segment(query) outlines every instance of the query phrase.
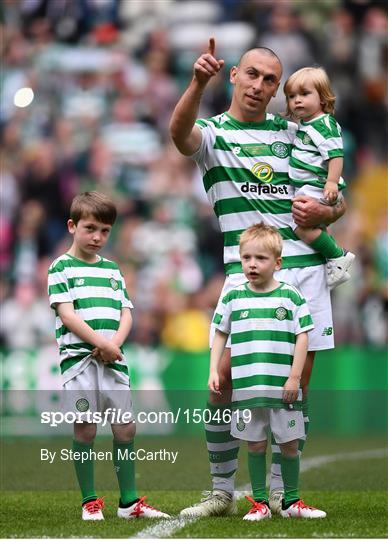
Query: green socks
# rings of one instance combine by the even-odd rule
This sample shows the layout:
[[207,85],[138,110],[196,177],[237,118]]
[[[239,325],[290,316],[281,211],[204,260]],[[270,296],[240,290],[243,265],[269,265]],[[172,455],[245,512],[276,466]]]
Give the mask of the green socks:
[[338,246],[334,238],[324,231],[322,231],[318,238],[309,244],[311,247],[323,255],[326,259],[330,259],[340,257],[344,255],[344,249]]
[[[124,505],[138,498],[135,486],[135,469],[134,460],[129,457],[134,448],[134,441],[123,443],[113,440],[113,459],[119,485],[121,503]],[[89,458],[81,460],[74,460],[75,469],[82,496],[82,504],[89,501],[97,498],[94,483],[94,460]],[[93,449],[93,444],[79,442],[75,440],[73,440],[73,452],[88,452],[90,454]]]
[[134,442],[119,442],[113,439],[113,460],[119,486],[121,503],[124,505],[138,498],[135,485],[135,465],[134,460],[129,457],[134,448]]
[[294,502],[300,499],[298,488],[299,488],[299,472],[300,460],[299,455],[294,457],[287,457],[281,454],[280,458],[281,466],[281,471],[284,484],[284,502],[286,507],[292,502]]
[[[90,458],[84,459],[74,460],[74,465],[82,496],[82,504],[91,500],[97,499],[94,484],[94,460]],[[93,443],[84,443],[73,440],[73,452],[87,452],[89,455],[93,449]]]
[[252,489],[253,499],[257,501],[264,501],[268,502],[266,490],[266,453],[260,453],[248,452],[248,466]]

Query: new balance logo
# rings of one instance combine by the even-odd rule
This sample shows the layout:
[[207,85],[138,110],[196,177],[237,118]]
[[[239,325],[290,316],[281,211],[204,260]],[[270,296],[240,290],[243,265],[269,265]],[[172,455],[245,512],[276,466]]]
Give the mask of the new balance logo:
[[79,278],[75,279],[75,286],[80,286],[84,285],[84,281],[86,281],[82,278]]
[[243,311],[240,313],[240,317],[238,318],[242,319],[247,318],[249,314],[249,311]]
[[295,420],[290,420],[288,423],[288,428],[292,428],[295,427],[296,423]]
[[324,336],[331,336],[333,333],[333,328],[331,327],[325,327],[321,335]]

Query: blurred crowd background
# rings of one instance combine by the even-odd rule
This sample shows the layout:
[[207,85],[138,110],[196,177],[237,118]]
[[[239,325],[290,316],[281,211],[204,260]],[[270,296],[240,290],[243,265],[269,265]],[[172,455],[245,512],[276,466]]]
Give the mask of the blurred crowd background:
[[[0,255],[2,312],[0,329],[1,345],[9,349],[38,347],[53,342],[53,315],[48,306],[46,279],[48,265],[71,245],[66,225],[71,197],[84,190],[99,190],[113,197],[120,212],[106,255],[119,263],[136,310],[130,342],[149,347],[161,345],[190,352],[207,348],[209,322],[223,283],[222,238],[212,210],[207,201],[198,169],[190,160],[179,155],[169,139],[168,124],[172,110],[191,77],[193,61],[207,48],[208,38],[215,35],[217,57],[226,59],[223,73],[210,82],[200,113],[203,118],[226,110],[232,93],[227,74],[245,49],[261,45],[272,48],[284,62],[284,79],[300,66],[322,64],[329,72],[337,98],[336,115],[342,126],[346,153],[347,215],[331,228],[340,243],[357,254],[351,280],[333,292],[336,343],[385,345],[388,298],[387,145],[388,4],[365,0],[270,1],[258,0],[179,1],[175,0],[3,0],[1,7],[2,78],[0,123],[2,176],[0,200],[1,250]],[[29,107],[15,107],[15,92],[22,87],[31,87],[35,96]],[[271,113],[285,110],[282,90],[271,105]]]

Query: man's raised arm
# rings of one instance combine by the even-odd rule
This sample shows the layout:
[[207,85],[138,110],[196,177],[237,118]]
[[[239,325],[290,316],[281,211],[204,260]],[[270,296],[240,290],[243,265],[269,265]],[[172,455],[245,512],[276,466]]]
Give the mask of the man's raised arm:
[[170,130],[171,136],[178,150],[185,155],[191,155],[197,151],[201,143],[201,131],[199,127],[195,125],[202,96],[206,86],[211,78],[217,74],[224,65],[224,61],[215,59],[215,39],[210,37],[208,51],[200,56],[194,64],[193,72],[193,77],[187,89],[177,104],[172,115],[170,122]]

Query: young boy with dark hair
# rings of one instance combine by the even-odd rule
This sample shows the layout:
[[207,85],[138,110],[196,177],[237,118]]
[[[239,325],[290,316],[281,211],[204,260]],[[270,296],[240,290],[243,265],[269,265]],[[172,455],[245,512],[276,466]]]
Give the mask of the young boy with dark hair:
[[[170,516],[144,503],[145,497],[137,498],[134,461],[129,457],[133,451],[135,430],[128,371],[121,348],[131,328],[132,322],[131,310],[133,306],[128,297],[123,277],[117,264],[97,254],[107,242],[117,214],[115,206],[105,195],[97,192],[85,192],[75,197],[72,203],[67,224],[69,232],[73,237],[73,243],[69,250],[51,264],[48,274],[48,289],[50,305],[56,312],[56,336],[60,353],[60,363],[67,408],[80,414],[109,412],[113,410],[126,412],[130,420],[114,423],[118,420],[112,417],[111,427],[113,435],[113,458],[120,491],[120,498],[117,516],[126,519],[142,517],[153,518],[166,518]],[[73,461],[82,496],[82,520],[103,520],[104,499],[97,497],[94,482],[94,461],[91,454],[98,425],[89,421],[74,422],[73,450],[91,458]]]

